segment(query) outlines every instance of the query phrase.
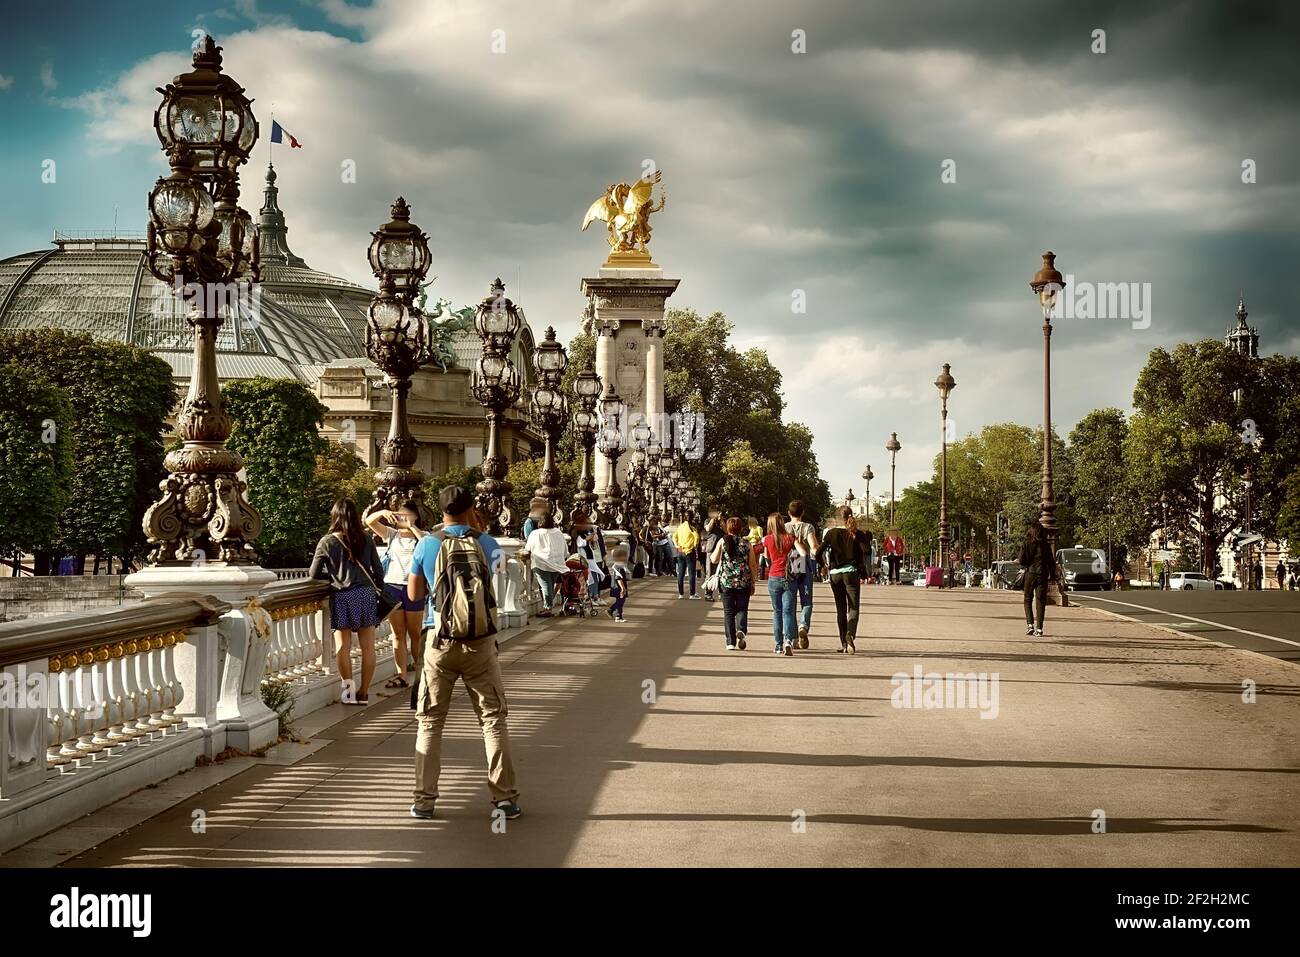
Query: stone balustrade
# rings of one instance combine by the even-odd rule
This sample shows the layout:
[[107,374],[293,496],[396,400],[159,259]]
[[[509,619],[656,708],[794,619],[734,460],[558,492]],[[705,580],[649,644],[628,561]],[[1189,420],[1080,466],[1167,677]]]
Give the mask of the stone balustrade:
[[[291,688],[296,718],[338,701],[340,685],[328,612],[328,586],[303,575],[270,581],[238,605],[195,590],[156,595],[129,606],[0,623],[0,853],[227,750],[254,751],[275,741],[276,716],[262,701],[262,689],[270,683]],[[501,629],[528,624],[534,590],[525,567],[516,557],[518,541],[502,541],[507,560],[494,573]],[[377,632],[375,681],[381,683],[396,672],[389,624],[384,621]],[[361,674],[361,648],[352,641],[352,672]]]

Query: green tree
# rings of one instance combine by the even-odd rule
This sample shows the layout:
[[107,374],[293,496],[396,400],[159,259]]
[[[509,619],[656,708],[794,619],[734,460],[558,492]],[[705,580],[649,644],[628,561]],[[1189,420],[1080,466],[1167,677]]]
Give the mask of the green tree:
[[1282,484],[1280,497],[1281,503],[1275,525],[1275,530],[1279,539],[1291,543],[1292,555],[1296,550],[1296,543],[1300,543],[1300,469],[1296,469]]
[[234,425],[227,445],[244,456],[251,503],[262,513],[264,528],[255,544],[265,563],[273,567],[305,564],[316,539],[318,517],[312,510],[308,493],[313,481],[318,455],[327,450],[327,441],[319,435],[327,409],[306,386],[295,380],[260,377],[230,382],[222,390]]
[[[819,522],[829,515],[831,500],[829,488],[820,475],[809,429],[800,423],[783,422],[782,376],[761,349],[738,351],[730,341],[733,325],[721,312],[703,316],[691,309],[669,309],[666,315],[668,327],[664,342],[665,386],[665,411],[670,414],[690,412],[703,416],[703,451],[701,457],[687,459],[683,470],[709,503],[761,517],[797,498],[804,502],[809,518]],[[584,332],[569,343],[570,364],[565,381],[566,394],[572,396],[572,381],[579,370],[594,361],[595,339]],[[560,444],[561,460],[576,459],[577,453],[571,429]],[[748,480],[759,480],[766,484],[750,487],[739,502],[731,498]],[[731,454],[744,441],[749,451]],[[773,467],[752,468],[761,459]]]
[[74,468],[72,441],[73,408],[65,392],[27,368],[12,362],[0,363],[0,556],[44,549],[57,539],[59,519],[67,507]]
[[142,349],[51,328],[10,333],[0,336],[0,353],[65,391],[72,405],[71,439],[75,463],[67,504],[59,523],[59,536],[52,550],[75,555],[81,567],[87,554],[133,556],[145,550],[142,515],[158,494],[158,484],[163,476],[163,431],[177,398],[171,368],[166,362]]
[[327,440],[325,446],[317,455],[311,480],[306,493],[308,525],[305,540],[309,545],[326,533],[333,504],[340,498],[351,498],[361,510],[372,500],[375,487],[372,470],[368,469],[352,444],[331,442]]
[[[1182,541],[1189,559],[1204,575],[1216,577],[1218,550],[1232,530],[1243,525],[1243,498],[1231,491],[1245,473],[1249,448],[1240,438],[1242,416],[1234,395],[1239,389],[1250,394],[1252,361],[1224,347],[1220,341],[1208,340],[1177,345],[1171,353],[1159,347],[1151,352],[1134,391],[1134,411],[1125,443],[1125,460],[1132,485],[1144,503],[1167,502],[1170,527]],[[1227,489],[1227,503],[1216,509],[1216,495]]]

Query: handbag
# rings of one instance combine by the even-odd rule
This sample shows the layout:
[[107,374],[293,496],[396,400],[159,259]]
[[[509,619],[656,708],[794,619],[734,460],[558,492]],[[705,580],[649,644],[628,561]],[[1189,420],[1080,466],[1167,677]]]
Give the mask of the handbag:
[[381,622],[386,619],[402,602],[390,594],[384,589],[377,586],[369,572],[364,566],[355,561],[346,542],[335,532],[334,537],[339,541],[349,561],[363,573],[376,592],[378,618]]

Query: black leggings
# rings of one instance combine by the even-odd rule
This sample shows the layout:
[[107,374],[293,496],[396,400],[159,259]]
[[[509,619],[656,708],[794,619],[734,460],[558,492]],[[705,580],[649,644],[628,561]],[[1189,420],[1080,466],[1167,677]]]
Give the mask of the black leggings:
[[856,572],[831,573],[830,583],[835,603],[840,640],[842,645],[846,643],[846,639],[856,638],[859,616],[860,594],[860,577]]
[[1030,570],[1025,572],[1024,583],[1024,604],[1026,621],[1027,625],[1035,625],[1035,613],[1036,615],[1036,629],[1041,630],[1043,626],[1047,585],[1047,577],[1040,577],[1037,571]]

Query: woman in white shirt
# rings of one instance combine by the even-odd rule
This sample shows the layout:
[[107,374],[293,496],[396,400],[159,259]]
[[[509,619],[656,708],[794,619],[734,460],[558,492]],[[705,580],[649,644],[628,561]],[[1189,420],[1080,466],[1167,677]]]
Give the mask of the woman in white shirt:
[[394,656],[398,672],[384,686],[391,689],[410,687],[403,673],[414,672],[420,664],[422,626],[425,608],[423,601],[410,601],[407,592],[407,582],[416,545],[428,533],[420,528],[417,502],[407,500],[399,510],[378,510],[366,517],[366,525],[375,534],[384,540],[386,545],[383,589],[401,602],[389,616],[394,642]]
[[563,532],[556,527],[552,513],[548,510],[537,526],[529,534],[525,544],[532,568],[543,592],[543,609],[537,617],[551,617],[553,607],[558,596],[558,584],[560,576],[567,570],[565,563],[569,555],[567,540]]

